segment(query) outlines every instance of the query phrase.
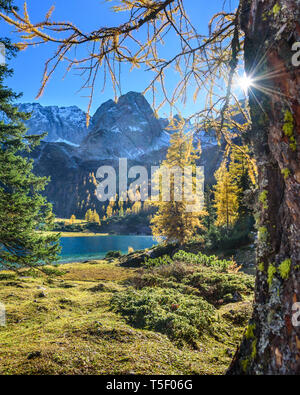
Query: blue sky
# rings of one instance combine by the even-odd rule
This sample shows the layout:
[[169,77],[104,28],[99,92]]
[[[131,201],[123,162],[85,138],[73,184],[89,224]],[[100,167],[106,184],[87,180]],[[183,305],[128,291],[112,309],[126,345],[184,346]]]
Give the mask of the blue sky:
[[[111,5],[116,3],[116,0],[109,3],[101,0],[28,0],[27,5],[32,21],[36,22],[41,21],[51,6],[55,6],[53,17],[56,20],[73,22],[86,32],[92,31],[102,26],[113,26],[124,20],[124,14],[116,14],[110,10]],[[14,76],[6,82],[16,92],[23,92],[22,102],[34,102],[40,86],[45,61],[50,57],[54,49],[51,44],[32,47],[20,52],[17,57],[10,64],[14,69]],[[65,69],[62,65],[48,84],[45,92],[38,102],[43,105],[50,105],[67,106],[76,105],[86,111],[88,105],[87,92],[78,92],[82,84],[82,78],[74,71],[63,79]],[[206,34],[208,22],[213,15],[222,9],[224,0],[185,0],[184,2],[188,13],[200,34]],[[124,67],[122,75],[122,94],[131,91],[143,91],[151,77],[150,73],[143,70],[134,71],[130,73]],[[107,85],[106,90],[102,93],[100,87],[96,90],[91,113],[93,114],[100,104],[114,96],[111,86]],[[0,36],[6,36],[17,42],[17,37],[13,27],[0,20]],[[184,116],[196,110],[192,100],[188,100],[186,107],[181,109]],[[167,41],[164,50],[165,57],[172,53],[172,42]],[[237,5],[237,0],[232,0],[227,2],[233,11]],[[22,8],[23,1],[15,0],[16,5]],[[163,116],[168,115],[165,108],[159,115]]]

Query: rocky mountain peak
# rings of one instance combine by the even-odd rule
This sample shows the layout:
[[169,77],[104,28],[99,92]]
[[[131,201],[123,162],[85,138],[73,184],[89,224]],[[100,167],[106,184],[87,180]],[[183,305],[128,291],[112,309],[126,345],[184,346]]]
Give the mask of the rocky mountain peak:
[[152,109],[150,105],[143,95],[140,93],[131,91],[126,94],[121,96],[118,101],[117,104],[119,108],[129,107],[128,108],[133,111],[147,113],[150,115],[154,115]]
[[100,106],[96,112],[92,119],[93,126],[91,131],[82,143],[81,147],[85,154],[95,158],[114,158],[121,157],[134,158],[144,154],[154,147],[159,147],[165,144],[165,137],[161,122],[157,120],[151,107],[147,101],[141,93],[133,92],[130,92],[120,97],[117,102],[110,100]]

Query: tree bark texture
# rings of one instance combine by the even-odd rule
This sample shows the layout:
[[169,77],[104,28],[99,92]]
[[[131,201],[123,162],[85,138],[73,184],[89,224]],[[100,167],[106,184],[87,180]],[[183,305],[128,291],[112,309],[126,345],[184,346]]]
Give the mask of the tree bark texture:
[[249,93],[249,100],[252,122],[252,126],[247,136],[257,161],[258,171],[258,211],[256,217],[258,232],[257,261],[257,274],[253,315],[240,346],[227,373],[232,374],[300,374],[300,326],[295,322],[297,305],[300,301],[300,66],[295,65],[295,54],[293,44],[300,41],[300,0],[242,0],[240,19],[241,27],[245,34],[245,66],[247,74],[254,79],[254,85]]

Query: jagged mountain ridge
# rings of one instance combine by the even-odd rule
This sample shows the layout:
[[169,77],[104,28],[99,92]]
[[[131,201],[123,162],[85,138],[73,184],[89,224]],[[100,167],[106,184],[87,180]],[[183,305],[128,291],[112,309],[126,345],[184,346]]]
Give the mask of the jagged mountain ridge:
[[117,103],[111,100],[102,104],[91,119],[89,128],[86,127],[86,113],[76,106],[65,107],[51,106],[43,106],[38,103],[18,103],[19,110],[31,114],[31,118],[25,122],[28,129],[28,134],[40,134],[46,131],[47,135],[42,141],[64,143],[80,147],[87,155],[92,155],[96,158],[107,158],[123,156],[132,158],[146,153],[146,151],[167,145],[169,141],[169,133],[165,131],[163,125],[167,124],[167,120],[157,120],[149,104],[142,94],[135,92],[129,92],[119,98]]
[[[167,147],[172,132],[168,128],[168,119],[157,119],[150,105],[141,93],[129,92],[119,98],[118,102],[110,100],[102,104],[91,118],[89,128],[86,127],[86,113],[76,106],[67,107],[49,106],[44,107],[38,103],[25,103],[17,105],[21,111],[31,113],[31,117],[26,123],[28,134],[35,134],[48,133],[44,140],[48,142],[65,143],[79,147],[78,156],[87,156],[97,159],[104,159],[124,157],[133,159]],[[216,140],[202,132],[200,139],[204,145],[216,144]],[[187,129],[193,128],[191,124],[187,124]]]
[[31,113],[31,118],[27,121],[25,123],[28,129],[28,134],[39,134],[47,132],[47,135],[44,139],[44,141],[51,142],[65,142],[69,144],[79,145],[88,133],[91,128],[87,129],[86,124],[86,113],[76,106],[67,107],[49,106],[43,106],[38,103],[23,103],[18,105],[19,110],[24,112]]

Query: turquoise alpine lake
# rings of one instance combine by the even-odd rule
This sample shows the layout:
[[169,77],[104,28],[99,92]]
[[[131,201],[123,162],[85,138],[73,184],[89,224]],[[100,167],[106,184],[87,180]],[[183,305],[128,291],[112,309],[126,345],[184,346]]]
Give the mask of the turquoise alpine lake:
[[131,247],[135,250],[140,250],[151,247],[159,243],[151,236],[144,236],[126,235],[122,236],[116,235],[102,235],[104,236],[84,237],[61,237],[60,244],[62,249],[59,262],[62,263],[77,262],[94,259],[103,259],[108,251],[119,251],[124,254],[128,254],[128,248]]

